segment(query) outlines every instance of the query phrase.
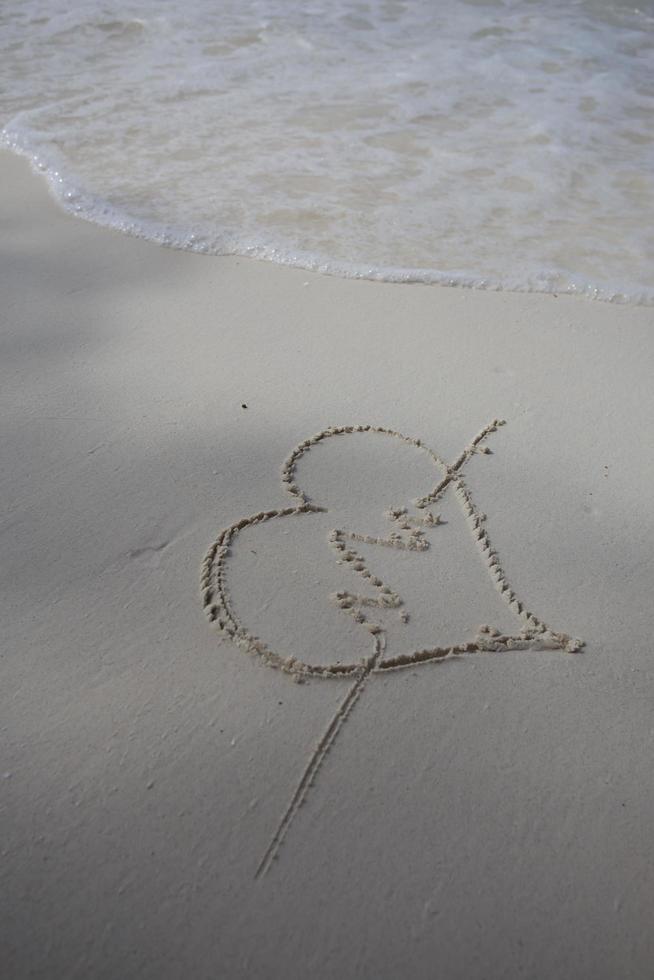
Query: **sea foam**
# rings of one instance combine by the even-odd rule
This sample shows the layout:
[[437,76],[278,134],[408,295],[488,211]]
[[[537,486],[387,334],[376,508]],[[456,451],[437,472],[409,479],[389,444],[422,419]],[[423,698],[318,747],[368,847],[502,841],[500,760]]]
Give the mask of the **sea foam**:
[[599,298],[654,303],[654,8],[603,0],[410,0],[250,0],[210,0],[119,2],[51,0],[5,0],[0,9],[0,116],[5,144],[31,157],[65,207],[85,218],[166,244],[202,252],[246,255],[347,276],[585,294]]

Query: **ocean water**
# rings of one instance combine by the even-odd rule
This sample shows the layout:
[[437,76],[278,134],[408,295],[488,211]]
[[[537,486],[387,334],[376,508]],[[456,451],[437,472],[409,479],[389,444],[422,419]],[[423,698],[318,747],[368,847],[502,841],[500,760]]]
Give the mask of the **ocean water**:
[[6,145],[29,156],[65,207],[82,217],[169,245],[210,253],[247,255],[348,276],[526,290],[577,292],[604,299],[654,303],[654,4],[603,0],[180,0],[4,0],[0,7],[0,123]]

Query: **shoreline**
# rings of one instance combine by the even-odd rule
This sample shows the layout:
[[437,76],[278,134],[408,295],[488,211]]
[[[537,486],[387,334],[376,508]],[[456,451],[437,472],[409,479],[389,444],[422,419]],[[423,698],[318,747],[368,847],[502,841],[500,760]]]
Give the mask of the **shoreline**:
[[366,263],[350,263],[295,249],[289,250],[271,243],[245,244],[229,240],[222,243],[208,235],[145,219],[138,219],[80,189],[75,178],[62,179],[56,157],[47,162],[41,154],[23,147],[3,130],[5,140],[0,145],[0,150],[27,160],[33,176],[44,181],[56,205],[70,216],[92,223],[98,227],[141,240],[153,245],[215,258],[233,258],[266,262],[285,268],[336,278],[414,286],[419,285],[490,292],[503,292],[533,295],[568,296],[617,305],[654,307],[654,293],[652,288],[633,283],[628,292],[602,281],[580,284],[560,282],[561,273],[538,272],[527,284],[505,277],[496,281],[484,275],[458,271],[440,271],[436,269],[377,266]]
[[[577,297],[407,285],[335,278],[261,262],[168,249],[75,219],[61,210],[24,159],[0,152],[2,235],[0,369],[2,597],[5,638],[0,700],[4,737],[4,915],[9,927],[0,956],[6,976],[115,978],[367,976],[586,980],[646,979],[654,954],[648,914],[653,902],[652,833],[651,618],[654,454],[651,445],[653,325],[651,307],[593,302]],[[508,422],[493,437],[491,452],[466,457],[466,477],[512,589],[554,629],[586,641],[583,651],[503,649],[371,676],[268,874],[254,881],[257,868],[313,750],[342,703],[346,681],[295,683],[208,628],[198,590],[201,561],[221,530],[245,521],[229,584],[241,618],[253,632],[318,665],[358,651],[360,624],[331,603],[310,605],[314,579],[327,596],[342,571],[312,550],[310,520],[291,533],[282,522],[246,520],[290,507],[288,454],[330,427],[380,426],[407,435],[451,464],[492,419]],[[343,458],[321,444],[299,482],[340,516],[347,532],[367,531],[368,507],[400,503],[414,459],[344,442]],[[490,619],[496,598],[485,568],[458,545],[456,514],[445,505],[429,560],[442,555],[449,588],[442,606],[444,643]],[[389,658],[397,635],[420,636],[420,615],[389,629]],[[415,465],[417,491],[434,485],[420,458]],[[387,547],[371,566],[406,559]],[[405,560],[418,598],[423,575]]]

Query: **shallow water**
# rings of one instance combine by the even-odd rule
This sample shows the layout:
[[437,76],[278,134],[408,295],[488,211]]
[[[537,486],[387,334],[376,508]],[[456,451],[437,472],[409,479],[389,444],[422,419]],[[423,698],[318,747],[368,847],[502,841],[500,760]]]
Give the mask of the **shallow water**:
[[654,5],[546,0],[380,0],[376,2],[260,0],[116,3],[82,0],[71,11],[63,0],[6,0],[0,8],[0,112],[6,143],[32,157],[66,207],[85,217],[167,244],[208,252],[246,254],[349,276],[458,283],[498,288],[571,292],[641,302],[654,302]]

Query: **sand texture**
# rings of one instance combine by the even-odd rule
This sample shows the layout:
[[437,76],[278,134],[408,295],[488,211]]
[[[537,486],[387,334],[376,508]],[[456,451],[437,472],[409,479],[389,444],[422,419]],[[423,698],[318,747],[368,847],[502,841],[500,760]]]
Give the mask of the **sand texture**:
[[11,979],[228,978],[434,978],[441,980],[645,980],[652,976],[654,884],[654,754],[652,620],[654,337],[653,310],[577,299],[341,280],[243,259],[207,257],[169,250],[73,219],[59,210],[25,162],[0,155],[2,326],[0,337],[0,543],[3,640],[0,670],[2,891],[0,967]]

